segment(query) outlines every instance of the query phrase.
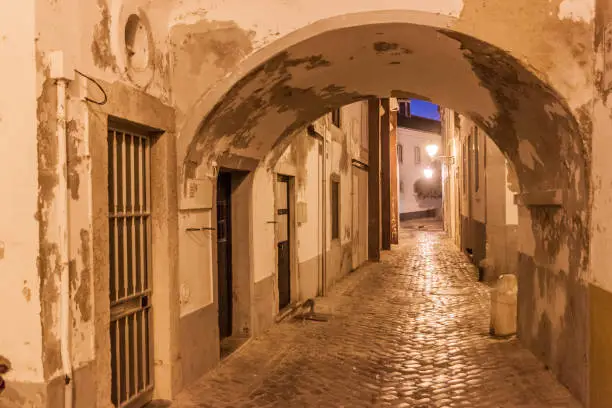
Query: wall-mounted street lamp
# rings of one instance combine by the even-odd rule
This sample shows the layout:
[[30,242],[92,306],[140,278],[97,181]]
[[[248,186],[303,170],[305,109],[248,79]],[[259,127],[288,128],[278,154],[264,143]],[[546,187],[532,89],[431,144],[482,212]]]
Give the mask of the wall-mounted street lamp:
[[426,145],[425,149],[427,153],[433,161],[437,161],[438,160],[442,162],[446,162],[449,164],[451,164],[455,162],[455,157],[453,156],[437,156],[439,149],[438,145],[434,144],[430,144]]
[[434,170],[430,168],[425,168],[423,171],[425,178],[429,179],[433,178]]
[[434,144],[429,144],[425,147],[427,154],[431,157],[429,158],[434,158],[438,152],[439,148],[438,145]]

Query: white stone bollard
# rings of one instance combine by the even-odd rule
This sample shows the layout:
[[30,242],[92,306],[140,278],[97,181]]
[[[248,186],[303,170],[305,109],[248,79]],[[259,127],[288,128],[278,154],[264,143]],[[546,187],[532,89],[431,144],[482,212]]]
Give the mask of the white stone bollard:
[[491,310],[490,333],[495,336],[508,336],[516,333],[517,319],[517,290],[518,288],[516,276],[509,274],[503,274],[498,279],[494,288],[491,293]]

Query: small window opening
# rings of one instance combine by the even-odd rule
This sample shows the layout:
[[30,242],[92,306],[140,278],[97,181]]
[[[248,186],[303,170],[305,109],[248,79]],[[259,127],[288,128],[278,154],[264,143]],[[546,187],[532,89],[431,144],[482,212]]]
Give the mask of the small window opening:
[[334,239],[338,239],[340,230],[340,220],[339,205],[340,183],[337,181],[332,181],[331,184],[331,238]]
[[341,115],[340,108],[339,108],[332,110],[332,122],[336,127],[340,128],[341,126]]

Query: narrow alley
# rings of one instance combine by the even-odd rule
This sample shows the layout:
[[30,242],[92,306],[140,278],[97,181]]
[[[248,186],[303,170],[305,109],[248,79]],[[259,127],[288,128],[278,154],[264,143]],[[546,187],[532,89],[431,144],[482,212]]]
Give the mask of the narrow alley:
[[418,221],[402,222],[399,246],[383,254],[381,262],[367,264],[340,281],[325,299],[317,299],[316,311],[331,317],[325,322],[288,318],[260,337],[253,339],[201,379],[185,389],[172,404],[173,408],[204,407],[360,407],[381,406],[404,407],[576,407],[580,406],[531,353],[521,347],[517,339],[495,339],[489,336],[489,288],[477,280],[476,270],[444,234],[438,223]]

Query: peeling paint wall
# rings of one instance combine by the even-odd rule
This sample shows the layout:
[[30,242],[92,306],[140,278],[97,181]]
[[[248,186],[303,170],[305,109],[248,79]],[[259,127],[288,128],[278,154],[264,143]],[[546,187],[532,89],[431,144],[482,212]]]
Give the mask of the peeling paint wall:
[[[81,404],[83,396],[105,392],[106,377],[95,382],[94,364],[96,360],[104,361],[107,343],[100,338],[99,332],[108,322],[98,320],[105,316],[102,305],[94,305],[94,290],[102,290],[107,287],[94,272],[103,254],[95,254],[93,250],[93,235],[101,235],[91,227],[96,214],[92,213],[92,196],[107,192],[105,182],[93,184],[90,145],[100,143],[90,139],[93,134],[89,122],[92,107],[98,107],[94,103],[84,101],[85,96],[97,102],[104,98],[104,94],[93,81],[98,81],[108,97],[106,107],[129,103],[129,92],[112,92],[112,83],[125,83],[129,89],[149,93],[152,102],[137,106],[124,106],[121,112],[128,114],[132,108],[143,112],[160,101],[169,103],[171,99],[169,74],[171,67],[167,44],[167,3],[132,0],[114,2],[103,0],[85,3],[73,0],[59,2],[37,1],[30,14],[36,26],[31,30],[36,33],[36,72],[29,80],[36,85],[36,94],[30,101],[37,101],[38,133],[38,209],[36,217],[39,227],[40,250],[37,255],[40,278],[41,327],[43,344],[42,357],[50,404],[60,403],[62,384],[57,380],[61,372],[59,344],[59,268],[56,260],[58,239],[52,225],[63,220],[53,219],[54,208],[57,204],[56,187],[58,175],[54,167],[57,162],[56,131],[56,86],[50,78],[50,52],[60,50],[66,58],[68,74],[74,68],[91,78],[78,74],[68,87],[67,120],[68,169],[66,175],[69,189],[70,231],[69,266],[71,305],[71,352],[77,405]],[[126,51],[126,25],[129,15],[137,15],[148,33],[146,62],[148,66],[141,72],[134,71]],[[24,292],[34,301],[37,293],[28,287]],[[103,395],[98,401],[108,401],[110,395]]]
[[0,70],[0,84],[7,97],[0,98],[0,161],[2,168],[0,179],[0,189],[3,193],[0,202],[0,238],[2,248],[0,256],[0,329],[0,354],[10,362],[11,370],[3,376],[7,388],[0,396],[0,405],[12,402],[30,403],[32,395],[25,395],[19,387],[22,383],[37,384],[44,382],[42,351],[40,280],[37,264],[39,235],[36,217],[38,197],[38,156],[36,136],[36,89],[34,81],[36,73],[34,32],[34,14],[35,0],[20,2],[20,6],[4,10],[0,14],[0,56],[10,56],[10,63],[5,63]]
[[607,406],[612,398],[612,379],[608,374],[612,369],[612,361],[609,350],[612,343],[612,331],[608,317],[612,298],[612,274],[609,269],[612,259],[612,228],[610,227],[612,195],[612,174],[608,152],[612,147],[609,135],[612,128],[612,102],[610,98],[610,36],[610,24],[612,20],[612,2],[605,0],[597,0],[595,4],[595,75],[597,79],[591,107],[593,133],[592,148],[592,213],[590,221],[590,247],[589,268],[591,283],[588,288],[589,302],[588,309],[589,317],[589,397],[591,406],[595,408]]
[[[176,108],[177,129],[176,146],[180,176],[176,188],[183,193],[185,178],[210,165],[210,160],[231,158],[255,172],[253,183],[253,232],[262,236],[254,241],[252,278],[256,284],[275,274],[274,230],[273,169],[269,168],[270,157],[282,157],[290,140],[293,144],[283,166],[295,172],[297,200],[305,201],[318,191],[310,180],[321,176],[302,169],[321,165],[317,142],[310,146],[308,136],[289,137],[331,109],[370,96],[417,96],[463,112],[490,135],[512,164],[521,193],[562,190],[563,209],[521,209],[518,218],[523,281],[534,283],[523,289],[523,339],[534,350],[549,350],[541,356],[558,376],[584,401],[586,382],[583,346],[588,328],[579,319],[585,312],[585,282],[591,278],[601,288],[612,291],[612,280],[607,272],[609,178],[606,135],[611,125],[603,69],[603,28],[610,18],[607,1],[577,0],[486,2],[474,0],[398,1],[294,1],[268,0],[254,4],[235,1],[98,0],[94,2],[25,0],[17,12],[0,12],[0,52],[14,59],[1,68],[6,89],[20,88],[0,105],[0,133],[11,136],[0,139],[2,163],[13,163],[10,173],[20,177],[0,177],[0,185],[11,192],[8,208],[0,218],[0,275],[19,271],[8,278],[1,276],[3,287],[11,288],[3,309],[19,308],[39,318],[18,320],[30,338],[28,347],[19,340],[0,335],[0,349],[14,367],[6,377],[7,383],[52,381],[58,375],[57,268],[54,257],[57,238],[48,228],[54,202],[56,148],[54,144],[55,87],[48,74],[49,52],[62,49],[80,71],[100,81],[107,91],[118,83],[128,87],[108,95],[119,113],[145,111],[160,102]],[[91,250],[93,237],[99,235],[91,223],[105,214],[91,213],[89,196],[104,194],[104,176],[93,183],[88,155],[89,115],[94,104],[82,102],[83,95],[99,101],[103,95],[92,82],[78,75],[69,90],[69,172],[72,244],[70,248],[74,368],[85,368],[94,358],[104,364],[108,351],[98,337],[107,321],[96,321],[92,297],[100,276],[92,274],[102,258]],[[208,274],[215,250],[180,234],[180,250],[168,254],[180,261],[181,314],[185,316],[214,303],[214,279]],[[351,195],[351,158],[356,158],[356,136],[352,127],[344,130],[349,140],[329,133],[330,170],[340,175],[342,198]],[[146,70],[134,70],[125,48],[125,23],[135,14],[149,32]],[[333,259],[344,266],[347,246],[354,235],[349,207],[343,198],[340,242]],[[320,206],[307,205],[307,221],[298,227],[298,233],[310,238],[313,220],[320,219]],[[320,255],[311,239],[298,238],[300,262]],[[182,215],[178,227],[212,223],[212,215]],[[172,371],[173,380],[157,382],[162,393],[180,387],[180,375]],[[367,141],[361,138],[360,160],[365,162]],[[131,92],[141,92],[147,97],[132,99]],[[588,211],[591,198],[594,208],[592,221]],[[193,259],[194,273],[184,269]],[[598,66],[593,77],[594,49]],[[596,148],[591,155],[591,134]],[[311,286],[302,293],[315,293]]]

